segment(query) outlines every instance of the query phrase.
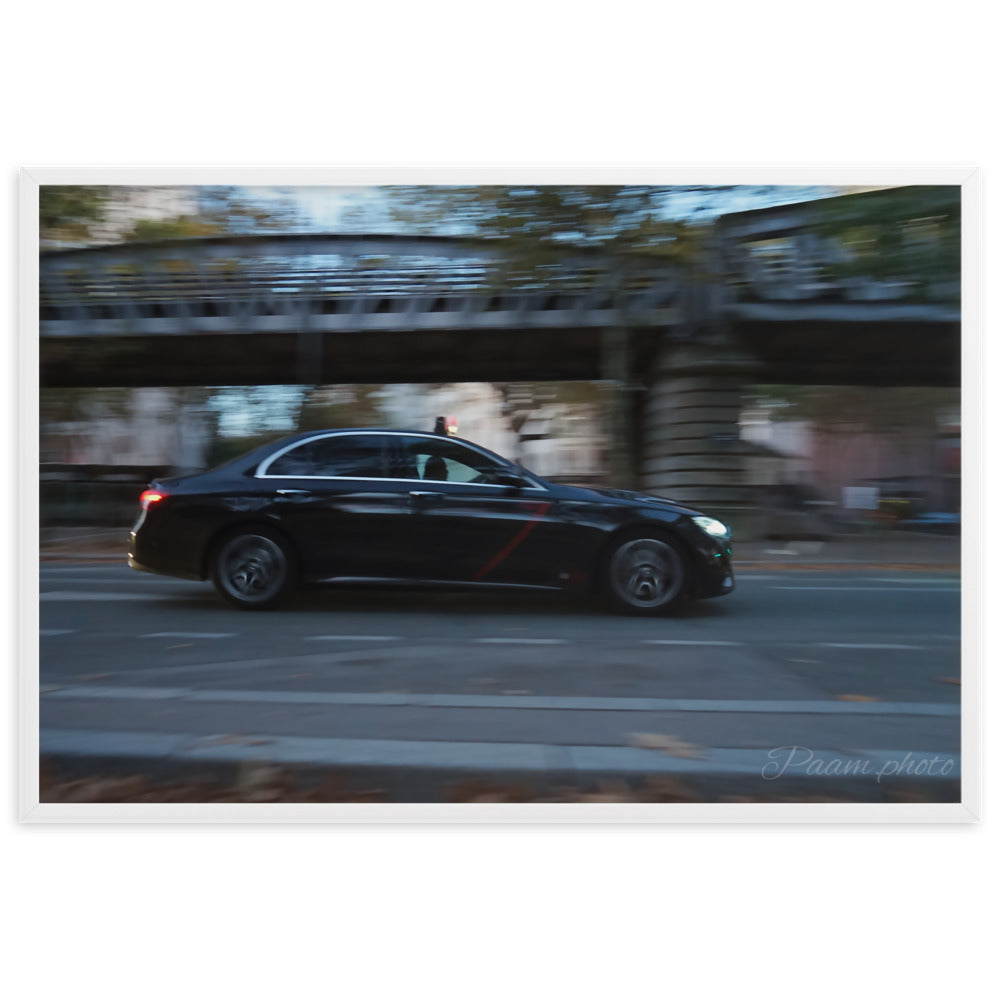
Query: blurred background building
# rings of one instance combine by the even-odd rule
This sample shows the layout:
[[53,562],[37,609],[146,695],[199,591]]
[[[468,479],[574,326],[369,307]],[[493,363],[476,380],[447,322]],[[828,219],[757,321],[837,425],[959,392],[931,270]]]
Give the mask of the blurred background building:
[[[52,500],[131,469],[130,490],[155,470],[197,470],[295,430],[334,426],[433,427],[437,415],[457,416],[460,434],[555,480],[594,485],[631,485],[748,510],[798,511],[831,527],[863,516],[845,503],[845,488],[870,487],[878,490],[877,516],[897,520],[922,511],[960,511],[960,400],[955,377],[935,371],[934,336],[920,314],[948,308],[958,284],[954,196],[934,189],[860,190],[850,198],[830,198],[831,190],[736,189],[668,190],[657,197],[621,188],[612,196],[597,188],[564,194],[554,214],[519,230],[496,230],[499,201],[514,195],[478,189],[403,189],[397,191],[331,193],[323,227],[340,218],[345,231],[362,233],[371,219],[392,239],[412,231],[472,234],[516,248],[572,243],[610,253],[625,230],[606,231],[608,216],[645,212],[629,243],[669,274],[717,273],[713,289],[700,278],[670,294],[666,313],[638,274],[623,298],[653,303],[646,315],[627,308],[633,328],[623,347],[626,367],[561,381],[441,381],[332,384],[101,385],[92,373],[76,380],[68,361],[53,385],[43,380],[39,406],[44,519],[127,518],[134,503],[118,486],[113,505],[98,488],[89,489],[90,505]],[[58,284],[43,290],[43,342],[50,319],[89,317],[80,329],[95,352],[104,346],[100,316],[120,325],[122,303],[155,295],[159,305],[129,307],[148,324],[182,315],[199,287],[238,300],[247,281],[297,303],[323,280],[326,257],[319,253],[286,270],[276,242],[251,266],[237,261],[227,237],[314,232],[308,209],[319,195],[220,188],[75,188],[52,189],[42,201],[42,252],[75,247],[136,247],[106,267],[97,283],[66,266]],[[429,264],[411,255],[400,271],[384,251],[373,251],[342,273],[336,296],[362,295],[352,274],[380,288],[382,323],[404,304],[447,315],[453,299],[432,299],[399,283]],[[742,309],[752,348],[773,370],[793,375],[787,384],[759,385],[752,365],[718,377],[671,372],[679,351],[695,344],[713,360],[725,356],[726,328],[710,318]],[[887,316],[885,346],[840,359],[841,345],[824,332],[845,310],[866,308]],[[563,277],[544,256],[502,279],[539,309],[559,308]],[[191,261],[151,279],[143,270],[150,246],[190,247]],[[466,297],[473,266],[459,260],[437,278],[446,295]],[[686,317],[671,333],[671,354],[656,353],[655,323],[672,309]],[[310,357],[309,322],[288,312],[288,333]],[[700,434],[695,457],[673,457],[672,439]],[[795,197],[821,198],[806,229]],[[281,328],[281,302],[257,322]],[[818,336],[828,346],[810,356],[797,346]],[[804,325],[764,318],[797,309]],[[157,348],[173,354],[184,341],[163,336]],[[808,371],[837,381],[813,386],[802,380]]]

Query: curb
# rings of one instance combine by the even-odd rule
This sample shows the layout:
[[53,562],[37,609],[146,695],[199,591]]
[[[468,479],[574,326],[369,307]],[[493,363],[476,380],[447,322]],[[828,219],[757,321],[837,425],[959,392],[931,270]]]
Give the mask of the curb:
[[227,785],[245,780],[248,771],[277,768],[303,784],[336,774],[358,788],[373,790],[392,802],[451,802],[456,785],[515,786],[531,800],[569,789],[588,794],[610,784],[640,790],[644,787],[669,787],[678,801],[713,802],[748,799],[754,801],[800,801],[816,798],[846,802],[961,801],[960,755],[925,751],[835,749],[808,752],[814,767],[789,759],[780,775],[781,760],[762,750],[708,748],[703,757],[670,756],[655,750],[626,747],[289,737],[227,736],[55,729],[41,732],[40,759],[67,774],[142,773],[159,779],[205,778]]

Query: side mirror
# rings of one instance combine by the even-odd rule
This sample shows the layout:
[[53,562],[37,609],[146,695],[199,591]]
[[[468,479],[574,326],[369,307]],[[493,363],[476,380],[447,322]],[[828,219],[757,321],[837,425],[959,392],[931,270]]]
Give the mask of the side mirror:
[[527,481],[521,476],[513,472],[503,472],[497,474],[493,477],[495,484],[519,489],[528,485]]

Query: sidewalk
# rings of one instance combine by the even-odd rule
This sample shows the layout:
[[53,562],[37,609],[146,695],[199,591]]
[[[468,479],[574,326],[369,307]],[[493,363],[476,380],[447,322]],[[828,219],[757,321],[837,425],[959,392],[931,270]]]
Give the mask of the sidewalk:
[[[961,537],[896,530],[874,530],[866,533],[842,535],[827,541],[789,540],[758,540],[734,543],[733,552],[736,568],[814,569],[838,569],[867,566],[905,570],[932,570],[958,573],[961,567]],[[44,561],[125,561],[129,528],[58,527],[41,530],[40,559]]]
[[869,566],[883,568],[961,572],[961,536],[945,536],[901,530],[874,530],[869,532],[838,536],[826,541],[771,540],[751,541],[734,544],[733,553],[736,568],[766,566],[785,569],[834,569]]
[[[789,748],[785,757],[773,758],[758,750],[708,748],[696,757],[674,756],[643,748],[500,742],[488,743],[287,737],[194,736],[183,733],[113,732],[79,730],[47,730],[41,734],[42,769],[56,772],[65,780],[141,777],[145,782],[208,784],[220,789],[238,789],[251,776],[304,791],[331,784],[343,790],[333,797],[311,801],[355,801],[357,793],[381,801],[405,803],[465,801],[463,789],[477,788],[484,799],[502,801],[582,801],[612,787],[623,801],[732,802],[913,802],[944,803],[961,801],[961,773],[958,753],[880,749],[853,750]],[[241,795],[235,801],[255,801],[253,795]]]
[[553,796],[588,796],[614,785],[625,796],[669,795],[674,801],[903,801],[945,802],[959,800],[961,777],[959,749],[960,706],[954,702],[893,702],[826,699],[719,699],[553,696],[526,694],[419,694],[207,687],[197,680],[187,687],[129,686],[128,679],[118,684],[87,682],[43,685],[40,706],[42,765],[69,780],[137,776],[153,782],[208,782],[219,789],[239,785],[248,771],[282,777],[282,784],[306,788],[331,782],[395,802],[444,802],[471,783],[484,788],[513,790],[526,801],[551,801]]

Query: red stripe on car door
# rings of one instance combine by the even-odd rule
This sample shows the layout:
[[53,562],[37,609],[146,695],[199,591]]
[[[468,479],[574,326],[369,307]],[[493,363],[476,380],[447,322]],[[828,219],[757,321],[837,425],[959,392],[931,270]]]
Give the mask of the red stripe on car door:
[[552,505],[551,502],[538,502],[533,504],[534,508],[534,515],[532,519],[525,523],[512,539],[473,575],[473,580],[479,580],[493,570],[521,545]]

